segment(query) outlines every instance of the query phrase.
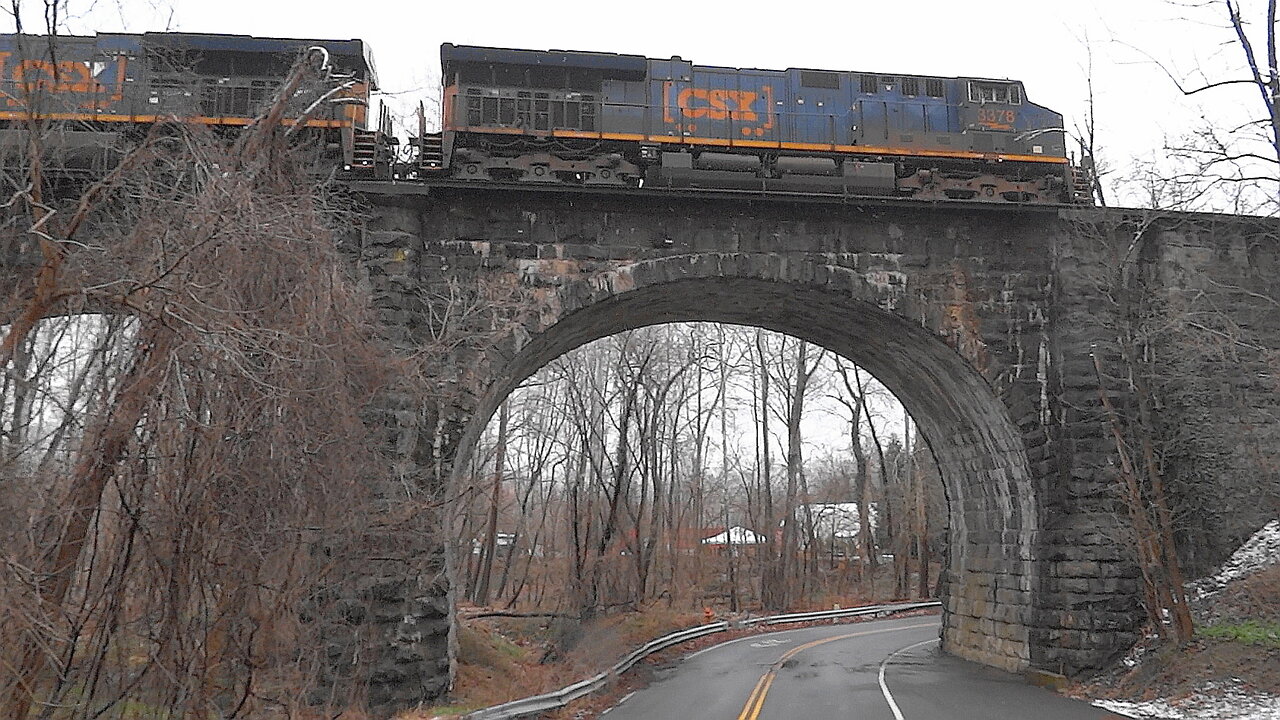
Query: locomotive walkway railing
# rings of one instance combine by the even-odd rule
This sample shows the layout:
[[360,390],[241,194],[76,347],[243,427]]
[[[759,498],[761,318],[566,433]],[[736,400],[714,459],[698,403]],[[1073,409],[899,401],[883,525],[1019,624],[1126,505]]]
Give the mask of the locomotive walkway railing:
[[653,640],[628,654],[611,667],[589,678],[558,690],[474,711],[464,716],[462,720],[507,720],[526,717],[562,707],[573,701],[598,691],[643,659],[657,652],[684,642],[734,628],[775,625],[871,615],[886,615],[941,606],[939,601],[913,602],[760,617],[731,622],[723,621],[677,631]]

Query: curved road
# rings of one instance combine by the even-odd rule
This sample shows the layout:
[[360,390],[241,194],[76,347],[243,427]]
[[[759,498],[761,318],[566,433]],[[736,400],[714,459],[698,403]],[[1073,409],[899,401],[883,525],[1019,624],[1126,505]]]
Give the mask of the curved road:
[[1024,683],[1019,677],[943,655],[938,651],[939,618],[927,616],[830,626],[810,627],[737,639],[699,651],[659,674],[652,683],[601,716],[610,720],[913,720],[1034,718],[1038,720],[1097,720],[1123,717]]

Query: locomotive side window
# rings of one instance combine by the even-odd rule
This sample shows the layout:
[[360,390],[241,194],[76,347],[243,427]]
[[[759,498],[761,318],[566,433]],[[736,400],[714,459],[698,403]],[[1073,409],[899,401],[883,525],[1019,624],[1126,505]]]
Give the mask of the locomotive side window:
[[1021,104],[1021,95],[1020,88],[1014,83],[1002,83],[970,81],[969,86],[969,98],[971,102],[986,103]]
[[840,89],[840,75],[834,72],[812,71],[801,71],[801,86],[809,88],[833,89],[837,90]]
[[938,78],[926,78],[926,96],[941,98],[945,96],[945,91],[943,81]]
[[482,98],[480,94],[480,90],[476,88],[468,88],[466,92],[467,94],[467,125],[483,125],[482,110]]
[[864,94],[875,94],[878,90],[878,85],[876,77],[872,75],[860,75],[860,91]]

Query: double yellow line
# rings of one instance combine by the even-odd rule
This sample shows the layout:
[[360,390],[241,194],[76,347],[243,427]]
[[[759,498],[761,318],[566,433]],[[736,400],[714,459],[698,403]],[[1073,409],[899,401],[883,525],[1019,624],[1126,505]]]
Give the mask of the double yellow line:
[[789,650],[776,660],[757,682],[737,720],[757,720],[760,714],[768,692],[779,670],[789,659],[806,650],[828,643],[850,638],[932,626],[937,623],[921,623],[907,626],[851,633],[813,641]]

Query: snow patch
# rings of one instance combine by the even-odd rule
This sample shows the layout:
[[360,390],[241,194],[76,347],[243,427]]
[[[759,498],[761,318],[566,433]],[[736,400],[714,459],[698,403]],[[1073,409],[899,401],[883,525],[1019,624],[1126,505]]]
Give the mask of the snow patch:
[[1217,574],[1188,584],[1189,595],[1195,600],[1201,600],[1211,596],[1222,590],[1228,583],[1256,572],[1280,561],[1280,520],[1273,520],[1255,533],[1227,560]]
[[[1093,705],[1116,714],[1141,720],[1280,720],[1280,695],[1248,689],[1239,680],[1219,683],[1206,683],[1199,685],[1194,693],[1177,699],[1166,698],[1147,701],[1092,700]],[[1217,573],[1187,585],[1188,598],[1195,602],[1203,601],[1220,593],[1229,583],[1248,576],[1280,562],[1280,520],[1273,520],[1253,535],[1228,559]],[[1136,644],[1120,661],[1125,668],[1133,668],[1142,663],[1146,654],[1154,647],[1155,636],[1148,636],[1147,641]]]
[[1156,634],[1152,633],[1146,635],[1143,641],[1135,643],[1120,661],[1127,668],[1133,668],[1140,664],[1142,660],[1149,652],[1153,646],[1153,642],[1160,637]]
[[1206,684],[1200,693],[1176,701],[1167,699],[1139,702],[1108,700],[1093,700],[1093,705],[1111,712],[1142,720],[1280,720],[1280,697],[1247,692],[1234,685]]

